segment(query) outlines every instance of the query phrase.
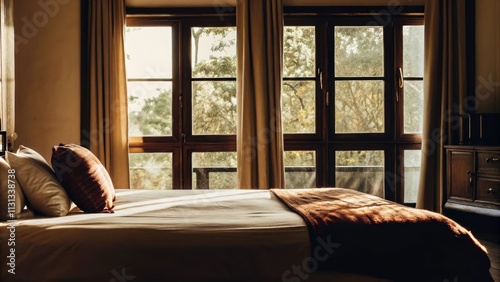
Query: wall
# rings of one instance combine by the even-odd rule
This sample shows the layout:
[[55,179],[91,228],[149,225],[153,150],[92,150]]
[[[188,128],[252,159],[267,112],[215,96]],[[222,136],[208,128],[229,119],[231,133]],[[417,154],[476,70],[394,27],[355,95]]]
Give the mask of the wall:
[[476,0],[476,97],[478,98],[477,109],[477,113],[500,113],[500,20],[497,15],[500,15],[500,1],[496,0]]
[[52,146],[62,143],[80,143],[80,15],[80,0],[23,0],[14,2],[14,8],[16,43],[16,128],[19,137],[14,146],[23,145],[33,148],[44,156],[50,164],[51,150]]

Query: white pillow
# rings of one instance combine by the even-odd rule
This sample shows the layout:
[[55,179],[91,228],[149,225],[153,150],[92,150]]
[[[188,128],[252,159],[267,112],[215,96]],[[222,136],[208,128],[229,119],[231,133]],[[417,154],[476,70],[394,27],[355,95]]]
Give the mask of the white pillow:
[[25,201],[23,193],[19,184],[16,178],[15,170],[12,170],[10,166],[4,159],[0,157],[0,220],[4,221],[8,220],[12,220],[21,218],[21,213],[25,205]]
[[16,154],[8,152],[6,152],[7,161],[16,172],[16,176],[19,183],[26,198],[27,206],[31,209],[43,215],[53,217],[66,215],[70,211],[71,202],[66,192],[56,177],[53,171],[43,157],[35,151],[31,149],[21,145]]

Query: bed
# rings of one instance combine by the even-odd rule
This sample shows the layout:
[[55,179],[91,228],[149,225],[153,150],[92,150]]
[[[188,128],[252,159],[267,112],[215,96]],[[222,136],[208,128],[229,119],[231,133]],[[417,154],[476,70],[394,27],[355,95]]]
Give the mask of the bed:
[[[484,249],[469,232],[443,216],[402,206],[374,196],[347,189],[330,188],[325,189],[263,190],[150,190],[116,189],[115,213],[84,213],[74,206],[68,215],[61,217],[39,217],[0,223],[1,252],[0,265],[0,281],[296,281],[448,281],[492,281],[489,271],[489,261]],[[420,216],[431,218],[430,223],[420,223]],[[15,246],[8,247],[9,238],[14,238]]]
[[16,153],[6,152],[7,161],[0,159],[0,218],[8,221],[0,223],[0,281],[313,281],[493,281],[489,272],[490,264],[486,251],[470,232],[451,220],[437,213],[409,208],[375,196],[349,189],[335,188],[250,190],[149,190],[115,189],[110,177],[103,165],[88,149],[75,144],[54,145],[50,167],[41,155],[31,148],[20,146]]

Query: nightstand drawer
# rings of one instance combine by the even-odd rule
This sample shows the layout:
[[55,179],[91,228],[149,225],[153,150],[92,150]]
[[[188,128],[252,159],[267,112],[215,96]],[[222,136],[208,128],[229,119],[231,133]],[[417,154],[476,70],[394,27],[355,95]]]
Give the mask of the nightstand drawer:
[[479,178],[481,177],[477,178],[477,200],[490,202],[500,204],[500,179]]
[[500,153],[496,152],[478,152],[477,155],[477,172],[479,173],[483,173],[500,175]]

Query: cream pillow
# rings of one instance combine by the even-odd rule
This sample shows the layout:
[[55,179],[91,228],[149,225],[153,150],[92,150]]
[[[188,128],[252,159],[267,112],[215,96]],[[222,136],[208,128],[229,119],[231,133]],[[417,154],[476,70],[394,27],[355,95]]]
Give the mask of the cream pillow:
[[21,145],[16,154],[8,152],[6,152],[7,160],[11,167],[16,170],[16,177],[24,193],[28,207],[33,210],[43,215],[53,217],[66,215],[70,211],[71,202],[66,192],[57,179],[53,171],[43,157],[35,151],[31,149]]
[[16,178],[16,173],[12,171],[10,166],[4,159],[0,157],[0,220],[4,221],[8,220],[12,220],[21,218],[21,213],[24,208],[25,204],[24,196],[20,186]]

